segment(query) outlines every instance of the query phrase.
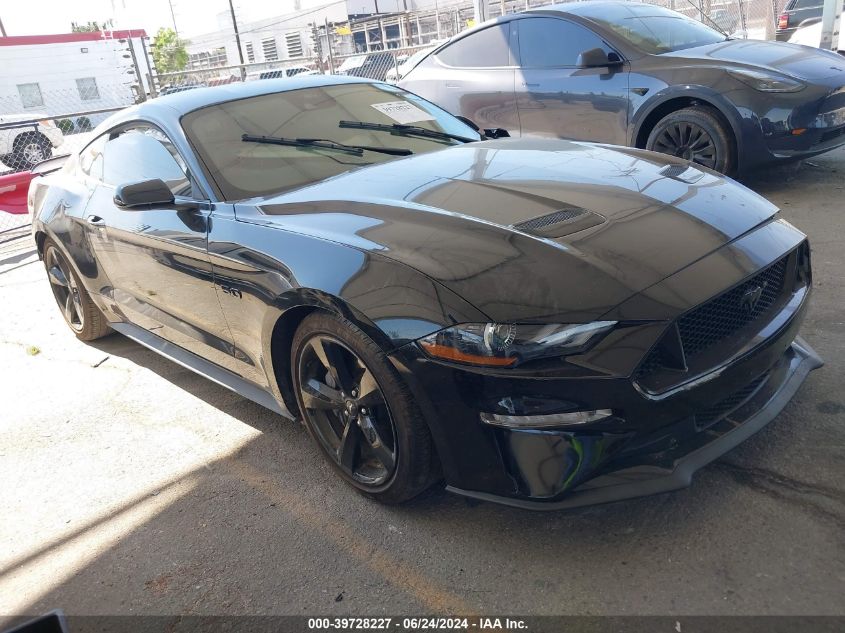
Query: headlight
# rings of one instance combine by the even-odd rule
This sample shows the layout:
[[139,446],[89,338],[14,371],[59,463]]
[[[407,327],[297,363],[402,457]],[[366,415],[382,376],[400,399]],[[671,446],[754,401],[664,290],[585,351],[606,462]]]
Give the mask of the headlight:
[[513,367],[530,360],[581,353],[616,325],[617,321],[598,321],[585,324],[565,324],[523,325],[490,323],[484,324],[464,324],[450,327],[420,339],[419,344],[428,355],[440,359],[479,366],[496,367]]
[[789,76],[773,73],[750,70],[728,70],[727,72],[733,77],[759,91],[766,92],[796,92],[802,90],[805,86],[805,84]]

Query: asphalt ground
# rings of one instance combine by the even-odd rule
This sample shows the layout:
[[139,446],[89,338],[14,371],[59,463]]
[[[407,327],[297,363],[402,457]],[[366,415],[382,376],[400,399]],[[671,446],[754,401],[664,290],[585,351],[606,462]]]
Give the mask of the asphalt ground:
[[358,495],[332,473],[303,429],[116,334],[90,345],[76,341],[61,319],[29,236],[0,243],[0,614],[36,613],[59,607],[69,614],[322,614],[631,614],[844,615],[845,578],[843,456],[845,424],[845,151],[841,150],[799,165],[773,169],[745,182],[780,206],[784,217],[811,236],[816,290],[802,333],[828,363],[812,375],[780,416],[754,437],[698,473],[689,490],[566,512],[538,513],[464,500],[437,489],[402,507],[383,507]]

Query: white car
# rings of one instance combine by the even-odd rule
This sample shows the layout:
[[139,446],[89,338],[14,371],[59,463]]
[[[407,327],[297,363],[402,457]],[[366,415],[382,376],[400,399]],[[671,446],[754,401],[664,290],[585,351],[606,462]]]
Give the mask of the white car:
[[46,115],[42,113],[26,113],[24,114],[8,114],[0,115],[0,159],[9,167],[15,170],[28,170],[38,163],[51,157],[52,151],[63,143],[64,137],[62,132],[52,120],[46,119]]
[[[802,22],[789,39],[789,43],[799,44],[816,48],[820,48],[822,33],[822,23],[821,18],[812,18]],[[845,29],[845,25],[840,18],[839,38],[835,50],[841,54],[845,54],[845,37],[843,37]]]
[[396,68],[391,68],[386,72],[385,79],[387,82],[396,83],[406,74],[411,70],[424,58],[442,43],[446,41],[445,39],[432,42],[431,45],[417,51],[405,60]]

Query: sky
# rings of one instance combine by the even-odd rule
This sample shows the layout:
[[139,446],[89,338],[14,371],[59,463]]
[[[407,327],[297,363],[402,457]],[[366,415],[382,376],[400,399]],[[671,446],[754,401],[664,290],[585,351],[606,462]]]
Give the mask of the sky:
[[[173,27],[169,0],[0,0],[0,17],[8,35],[24,35],[66,33],[71,32],[71,22],[101,21],[114,17],[116,29],[143,28],[152,37],[159,27]],[[171,0],[180,37],[186,37],[218,30],[217,14],[229,10],[228,0]],[[262,0],[236,0],[235,7],[239,22],[260,19],[293,11],[293,0],[270,1]]]

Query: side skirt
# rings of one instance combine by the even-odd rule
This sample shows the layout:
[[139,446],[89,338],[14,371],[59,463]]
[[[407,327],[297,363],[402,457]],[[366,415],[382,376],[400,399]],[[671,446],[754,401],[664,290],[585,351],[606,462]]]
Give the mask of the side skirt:
[[282,406],[276,400],[268,391],[217,365],[148,331],[133,324],[125,322],[113,322],[109,324],[111,328],[130,339],[182,366],[262,406],[289,419],[294,420],[293,415]]

